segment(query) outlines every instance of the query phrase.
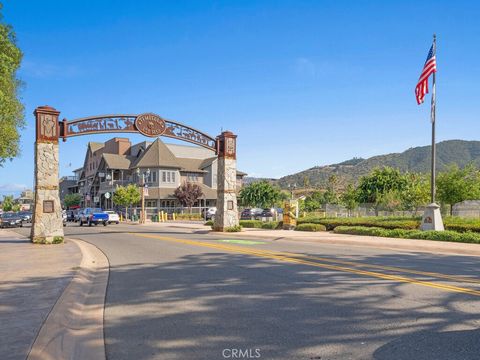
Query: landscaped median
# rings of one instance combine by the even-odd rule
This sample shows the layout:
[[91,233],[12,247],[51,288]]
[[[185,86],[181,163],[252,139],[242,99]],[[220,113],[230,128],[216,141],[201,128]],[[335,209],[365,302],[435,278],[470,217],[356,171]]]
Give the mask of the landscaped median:
[[[419,230],[421,219],[416,217],[412,218],[400,217],[374,217],[352,218],[328,218],[307,217],[299,219],[294,231],[320,232],[318,231],[332,231],[338,234],[344,234],[370,236],[393,238],[416,239],[470,243],[476,243],[480,244],[480,220],[476,219],[467,219],[452,217],[446,217],[444,220],[446,231],[441,232],[435,231],[423,231]],[[241,228],[267,229],[275,230],[282,229],[283,222],[264,222],[257,220],[241,220],[240,223]],[[214,225],[211,220],[204,225]]]
[[355,226],[336,226],[333,233],[368,236],[387,237],[392,238],[415,239],[456,242],[469,243],[480,243],[480,233],[468,232],[458,232],[450,230],[442,231],[426,231],[402,229],[388,229],[377,227]]
[[[306,217],[298,219],[298,224],[309,223],[321,224],[325,226],[327,231],[331,231],[340,226],[349,226],[376,227],[386,229],[393,229],[418,230],[421,222],[421,217],[369,217],[347,218],[330,218]],[[444,223],[445,229],[460,232],[480,232],[480,219],[467,219],[455,217],[444,217]]]

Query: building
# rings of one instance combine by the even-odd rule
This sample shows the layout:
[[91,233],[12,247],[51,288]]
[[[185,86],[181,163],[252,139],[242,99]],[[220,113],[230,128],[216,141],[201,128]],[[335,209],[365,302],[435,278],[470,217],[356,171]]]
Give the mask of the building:
[[34,197],[34,193],[33,191],[29,189],[24,189],[26,190],[22,191],[20,197],[17,198],[13,201],[17,204],[21,205],[21,210],[23,211],[27,211],[31,209],[33,205]]
[[[174,195],[175,189],[185,182],[194,182],[202,189],[203,197],[194,205],[195,211],[200,211],[201,208],[215,206],[217,197],[217,157],[213,151],[201,147],[172,144],[166,144],[159,138],[152,142],[145,141],[134,145],[126,138],[115,137],[104,143],[89,142],[83,168],[77,170],[78,180],[77,185],[78,191],[82,196],[82,206],[93,206],[111,209],[115,207],[112,201],[112,195],[118,185],[142,184],[144,174],[149,170],[149,176],[144,180],[149,190],[145,197],[145,205],[148,213],[154,213],[162,210],[171,212],[184,210]],[[241,188],[245,174],[237,170],[237,189]]]
[[64,176],[60,178],[59,183],[59,195],[62,203],[64,199],[67,194],[78,193],[78,181],[80,177],[82,169],[84,168],[80,168],[73,171],[74,175],[72,176]]

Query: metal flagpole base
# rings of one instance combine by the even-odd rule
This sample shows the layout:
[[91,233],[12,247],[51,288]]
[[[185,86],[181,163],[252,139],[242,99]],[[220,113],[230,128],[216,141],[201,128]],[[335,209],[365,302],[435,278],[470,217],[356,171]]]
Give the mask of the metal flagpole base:
[[440,231],[444,231],[444,227],[442,217],[440,210],[440,206],[435,203],[431,203],[426,207],[422,218],[422,222],[420,228],[423,231],[431,230]]

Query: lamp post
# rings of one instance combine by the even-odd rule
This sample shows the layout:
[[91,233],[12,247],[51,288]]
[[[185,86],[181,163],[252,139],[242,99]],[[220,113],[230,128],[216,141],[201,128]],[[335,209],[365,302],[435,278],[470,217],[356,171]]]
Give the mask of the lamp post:
[[145,177],[149,178],[150,174],[150,169],[148,168],[143,172],[138,168],[135,170],[140,182],[140,178],[141,180],[140,184],[141,190],[141,210],[140,223],[144,224],[146,219],[145,214],[145,184],[146,186]]

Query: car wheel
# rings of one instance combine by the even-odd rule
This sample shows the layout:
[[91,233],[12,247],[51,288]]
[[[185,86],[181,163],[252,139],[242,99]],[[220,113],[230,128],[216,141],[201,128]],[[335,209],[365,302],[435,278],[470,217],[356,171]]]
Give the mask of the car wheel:
[[92,225],[91,221],[89,220],[88,219],[88,223],[87,223],[90,228]]
[[107,222],[103,222],[103,225],[106,226],[107,226],[108,223]]
[[79,222],[79,226],[83,226],[83,221],[80,220]]
[[118,226],[119,222],[119,221],[117,221],[116,223]]

